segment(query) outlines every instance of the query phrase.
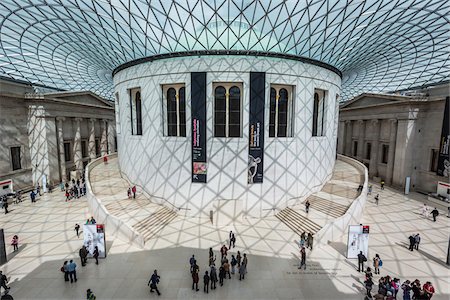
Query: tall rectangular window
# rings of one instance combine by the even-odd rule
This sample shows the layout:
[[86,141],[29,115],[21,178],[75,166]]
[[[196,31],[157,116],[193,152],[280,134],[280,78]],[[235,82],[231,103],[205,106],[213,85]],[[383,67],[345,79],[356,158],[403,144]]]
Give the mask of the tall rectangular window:
[[242,103],[241,94],[242,85],[238,83],[217,83],[213,85],[214,91],[214,137],[241,137],[241,101]]
[[355,157],[357,156],[358,146],[358,141],[353,141],[353,156]]
[[119,135],[121,133],[120,116],[120,108],[119,93],[116,93],[115,96],[116,102],[115,106],[116,124],[116,131]]
[[164,102],[163,105],[165,112],[164,133],[166,136],[185,137],[186,135],[186,107],[185,92],[185,88],[184,84],[177,84],[173,85],[164,85],[162,89],[163,89],[163,98]]
[[383,144],[382,147],[382,160],[381,162],[385,164],[387,164],[388,160],[389,150],[389,145]]
[[431,154],[430,167],[430,171],[433,172],[437,172],[438,164],[439,153],[438,149],[431,149]]
[[64,142],[64,153],[65,161],[67,162],[72,161],[72,151],[71,142],[67,141],[68,142]]
[[87,146],[87,142],[86,140],[82,140],[81,143],[81,148],[82,156],[83,158],[88,156]]
[[269,137],[293,137],[293,103],[292,96],[293,86],[271,85],[270,94],[270,102],[269,106],[270,110],[269,119]]
[[313,115],[312,122],[313,120],[312,129],[312,136],[325,136],[325,126],[326,118],[325,120],[326,112],[326,99],[327,91],[318,89],[314,89],[313,110]]
[[365,157],[366,159],[370,159],[371,157],[371,143],[367,143],[366,146],[366,153]]
[[130,98],[131,130],[132,135],[142,135],[142,105],[141,92],[140,88],[136,88],[134,89],[130,89]]
[[22,169],[21,162],[21,147],[19,146],[15,146],[17,147],[12,147],[10,148],[11,162],[12,170],[18,170]]
[[99,150],[101,150],[100,147],[100,141],[99,139],[95,139],[95,150],[97,158],[99,156],[100,156],[101,151]]

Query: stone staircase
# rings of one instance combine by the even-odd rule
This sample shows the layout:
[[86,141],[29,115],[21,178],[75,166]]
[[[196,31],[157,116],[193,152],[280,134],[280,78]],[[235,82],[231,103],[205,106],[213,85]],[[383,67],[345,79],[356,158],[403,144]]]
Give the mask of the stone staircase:
[[276,216],[277,218],[297,234],[300,235],[304,232],[314,234],[321,229],[321,226],[312,221],[298,213],[291,208],[287,207],[279,212]]
[[[346,206],[342,204],[312,195],[306,199],[310,201],[310,209],[313,209],[321,212],[332,217],[337,218],[345,214],[349,206]],[[302,203],[305,204],[306,200]]]
[[144,242],[148,241],[157,235],[163,228],[177,217],[177,213],[165,207],[161,207],[161,208],[152,214],[148,217],[143,219],[137,223],[132,226],[138,232],[144,237]]

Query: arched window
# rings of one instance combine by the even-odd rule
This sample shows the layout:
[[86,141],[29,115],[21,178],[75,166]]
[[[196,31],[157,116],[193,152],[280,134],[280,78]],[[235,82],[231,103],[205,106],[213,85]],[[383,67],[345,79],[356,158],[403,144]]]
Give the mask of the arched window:
[[312,121],[313,122],[312,127],[312,136],[324,136],[325,134],[325,126],[326,118],[325,120],[326,112],[326,105],[325,107],[326,95],[327,91],[318,89],[315,89],[314,94],[313,112]]
[[169,136],[180,137],[186,137],[186,120],[185,87],[181,83],[176,85],[167,85],[163,86],[163,94],[165,94],[165,103],[164,107],[166,112],[165,126],[164,131],[165,135]]
[[293,101],[291,100],[293,87],[291,86],[276,85],[272,85],[270,91],[270,100],[269,107],[270,111],[269,118],[269,137],[289,137],[293,136]]
[[130,113],[131,133],[133,135],[142,135],[142,109],[141,92],[140,88],[137,88],[129,90],[130,100]]
[[241,137],[241,89],[236,83],[225,83],[221,84],[216,84],[214,91],[214,137]]

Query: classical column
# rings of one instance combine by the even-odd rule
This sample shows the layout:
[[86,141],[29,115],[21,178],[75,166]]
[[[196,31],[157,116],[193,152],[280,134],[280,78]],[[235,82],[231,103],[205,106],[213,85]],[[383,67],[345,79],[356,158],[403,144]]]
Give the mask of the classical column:
[[107,151],[108,149],[108,154],[115,152],[115,138],[115,132],[114,123],[112,120],[108,120],[107,140],[108,144]]
[[101,121],[102,127],[101,139],[100,143],[101,147],[101,156],[103,156],[107,155],[107,121],[106,119],[102,119]]
[[58,147],[59,156],[60,170],[61,181],[63,182],[67,181],[66,166],[65,161],[64,144],[63,125],[63,121],[66,119],[63,117],[57,117],[56,119],[58,123],[57,124]]
[[395,152],[396,143],[397,129],[397,120],[395,119],[391,119],[390,122],[390,137],[389,144],[388,161],[386,175],[386,182],[389,186],[390,185],[392,184],[393,172],[394,168]]
[[364,157],[363,158],[364,152],[364,146],[365,128],[365,121],[363,120],[358,120],[359,133],[358,140],[357,159],[360,161],[362,161]]
[[378,175],[378,155],[380,128],[380,123],[378,119],[373,119],[375,120],[371,120],[372,129],[373,137],[371,149],[371,154],[369,168],[369,177],[373,177]]
[[90,160],[92,160],[96,158],[96,154],[95,135],[95,123],[96,119],[90,118],[92,119],[89,119],[90,128],[89,129],[89,136],[88,151]]
[[80,118],[75,118],[75,133],[73,149],[74,155],[73,161],[74,159],[75,167],[77,172],[77,176],[81,176],[83,172],[82,152],[81,145],[81,131],[80,122],[83,120]]
[[352,146],[352,133],[353,135],[352,128],[352,122],[351,120],[347,120],[346,123],[346,131],[345,138],[346,136],[345,147],[345,155],[347,156],[351,156]]

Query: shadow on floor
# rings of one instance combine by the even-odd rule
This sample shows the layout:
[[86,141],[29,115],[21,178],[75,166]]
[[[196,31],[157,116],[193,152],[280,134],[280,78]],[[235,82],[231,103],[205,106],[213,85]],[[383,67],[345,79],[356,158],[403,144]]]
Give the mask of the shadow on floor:
[[328,244],[340,254],[345,257],[346,257],[347,245],[341,242],[329,242]]
[[17,251],[14,251],[8,254],[7,256],[7,260],[10,261],[12,259],[24,249],[26,248],[27,244],[28,243],[22,243],[24,244],[20,244],[20,246],[19,246]]
[[438,264],[439,264],[447,268],[448,269],[450,269],[450,266],[446,264],[446,262],[445,261],[438,258],[432,255],[425,251],[423,251],[419,249],[420,250],[415,250],[417,251],[422,255]]

